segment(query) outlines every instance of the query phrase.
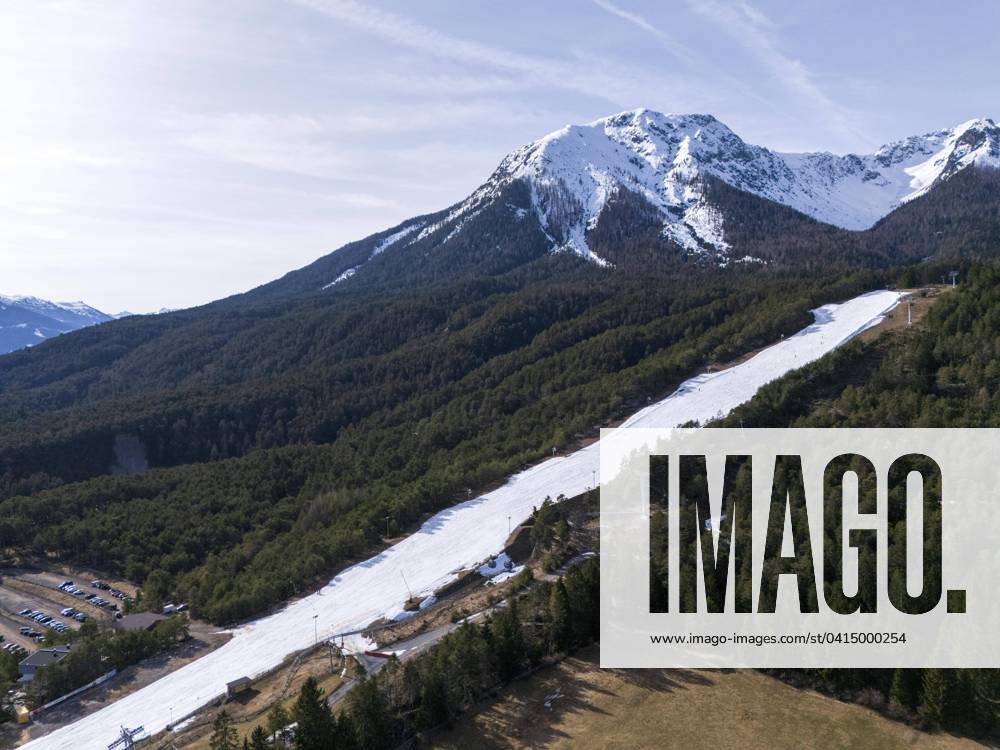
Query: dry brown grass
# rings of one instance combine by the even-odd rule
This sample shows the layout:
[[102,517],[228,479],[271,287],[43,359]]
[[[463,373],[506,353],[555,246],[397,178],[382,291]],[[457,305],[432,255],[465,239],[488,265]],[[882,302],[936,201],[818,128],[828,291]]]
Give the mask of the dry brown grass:
[[[911,314],[913,326],[919,324],[936,301],[943,295],[951,291],[951,287],[944,285],[931,285],[924,287],[900,290],[909,294],[911,299]],[[898,332],[908,328],[907,317],[907,304],[904,300],[885,316],[879,324],[868,329],[858,337],[864,341],[872,341],[888,331]]]
[[[233,719],[240,738],[249,735],[256,725],[266,725],[266,714],[274,704],[280,703],[290,712],[306,677],[315,677],[324,696],[329,696],[342,682],[340,672],[343,664],[337,659],[331,664],[327,651],[320,651],[310,655],[297,664],[294,670],[287,666],[255,682],[253,689],[243,700],[230,702],[224,707]],[[211,723],[221,710],[213,706],[200,711],[196,727],[186,731],[173,739],[174,746],[186,750],[209,750],[209,739],[212,731]]]
[[717,671],[679,670],[600,670],[595,648],[513,686],[504,697],[480,710],[453,730],[439,734],[432,744],[441,750],[520,748],[563,748],[575,750],[665,748],[692,750],[905,750],[957,750],[983,747],[972,741],[941,734],[927,734],[856,705],[842,703],[811,691],[797,689],[751,670]]

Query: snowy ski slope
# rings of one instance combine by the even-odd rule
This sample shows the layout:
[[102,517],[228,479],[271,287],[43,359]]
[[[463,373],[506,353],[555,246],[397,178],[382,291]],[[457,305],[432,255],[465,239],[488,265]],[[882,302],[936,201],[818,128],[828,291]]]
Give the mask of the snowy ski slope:
[[[24,746],[33,750],[105,749],[119,726],[143,726],[151,735],[164,730],[172,717],[178,722],[224,692],[227,681],[264,672],[279,664],[286,655],[314,644],[314,614],[320,638],[361,628],[377,619],[398,613],[408,596],[407,583],[414,593],[429,593],[451,579],[457,571],[473,567],[502,549],[510,525],[523,522],[546,496],[572,496],[594,486],[599,460],[597,442],[568,456],[553,458],[514,476],[501,488],[440,512],[409,537],[371,559],[345,570],[317,593],[288,605],[283,611],[241,626],[226,645],[103,709]],[[815,323],[731,369],[692,378],[670,396],[627,419],[626,426],[675,426],[691,420],[706,421],[748,400],[763,385],[826,354],[877,322],[899,301],[899,293],[882,290],[815,310]]]

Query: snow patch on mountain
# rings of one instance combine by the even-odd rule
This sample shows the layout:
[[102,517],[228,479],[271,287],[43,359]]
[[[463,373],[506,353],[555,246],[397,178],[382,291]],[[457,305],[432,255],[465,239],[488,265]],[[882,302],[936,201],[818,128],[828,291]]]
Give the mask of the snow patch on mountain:
[[355,274],[361,266],[359,265],[347,269],[339,275],[332,281],[322,287],[323,290],[328,289],[346,280]]
[[[396,244],[401,240],[412,234],[417,230],[424,226],[424,222],[420,221],[409,224],[398,231],[380,240],[373,249],[367,260],[369,261],[373,259],[384,252],[390,247]],[[361,263],[342,272],[334,279],[321,287],[321,291],[329,289],[353,276],[365,263]]]
[[406,227],[384,239],[377,244],[372,253],[369,259],[373,258],[380,254],[400,240],[404,238],[423,226],[423,222],[417,222]]

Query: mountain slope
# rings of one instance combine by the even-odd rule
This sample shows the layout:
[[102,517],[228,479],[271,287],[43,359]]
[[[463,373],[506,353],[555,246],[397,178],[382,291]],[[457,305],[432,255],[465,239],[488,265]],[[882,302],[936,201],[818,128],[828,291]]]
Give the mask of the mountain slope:
[[[512,477],[503,486],[438,514],[421,525],[421,533],[415,533],[372,558],[342,572],[321,591],[239,632],[223,647],[125,699],[103,712],[47,738],[53,748],[66,748],[103,735],[107,727],[128,719],[141,723],[152,733],[159,731],[170,721],[169,707],[186,716],[238,675],[257,675],[271,669],[286,656],[314,642],[316,630],[307,614],[319,613],[319,631],[326,639],[337,633],[355,632],[381,618],[401,612],[410,594],[429,595],[459,577],[457,571],[467,570],[503,549],[511,524],[518,525],[530,518],[541,497],[573,497],[591,488],[599,457],[599,444],[593,443],[564,457],[555,458]],[[728,371],[698,378],[699,388],[681,388],[675,394],[630,416],[627,426],[674,426],[693,420],[705,420],[748,399],[760,385],[801,364],[819,358],[879,319],[880,314],[895,305],[898,294],[884,290],[824,309],[814,324]],[[406,579],[393,574],[405,569]]]
[[[760,239],[747,243],[740,222],[716,199],[715,183],[788,209],[815,222],[853,232],[869,229],[893,211],[930,192],[971,166],[1000,168],[1000,128],[990,119],[971,120],[955,127],[890,143],[870,155],[788,154],[749,144],[711,115],[667,115],[640,109],[561,129],[508,154],[487,181],[462,202],[435,214],[415,218],[354,244],[255,292],[260,296],[389,284],[435,280],[443,274],[502,272],[551,252],[567,251],[600,266],[628,264],[633,261],[619,247],[642,237],[642,263],[671,264],[681,257],[696,257],[726,265],[774,261],[774,253],[759,254]],[[822,258],[806,249],[798,256],[783,256],[782,263],[812,264]],[[602,224],[617,224],[610,258],[607,236],[598,236]],[[757,214],[775,211],[760,202]],[[899,260],[878,253],[881,262]],[[846,245],[857,246],[859,241],[847,238]]]
[[[701,238],[698,251],[687,250],[664,232],[664,209],[634,184],[611,189],[583,240],[604,265],[575,252],[556,252],[579,216],[557,189],[546,197],[527,175],[492,181],[477,192],[476,202],[413,219],[350,245],[263,287],[206,306],[159,315],[127,317],[0,358],[0,499],[0,545],[79,560],[141,582],[154,574],[163,596],[173,591],[220,621],[238,619],[289,596],[300,586],[376,544],[389,518],[398,530],[430,511],[574,441],[576,435],[622,415],[711,363],[723,363],[802,327],[808,309],[896,281],[898,264],[947,253],[949,257],[920,267],[951,267],[951,254],[988,255],[1000,248],[999,170],[962,168],[863,232],[834,226],[747,189],[752,171],[740,188],[714,174],[700,174],[687,186],[723,218],[724,253]],[[152,470],[139,476],[110,476],[121,437],[141,445]],[[54,505],[51,514],[37,513],[43,490]]]
[[35,345],[47,339],[72,331],[111,320],[112,317],[81,302],[52,302],[29,296],[0,296],[0,354]]

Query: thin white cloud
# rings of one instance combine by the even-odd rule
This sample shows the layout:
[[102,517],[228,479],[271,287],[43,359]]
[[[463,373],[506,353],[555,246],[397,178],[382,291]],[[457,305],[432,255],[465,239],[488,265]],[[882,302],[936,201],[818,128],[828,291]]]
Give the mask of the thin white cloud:
[[525,83],[573,91],[614,103],[625,108],[640,105],[651,90],[677,101],[690,102],[704,99],[704,95],[682,77],[668,75],[661,71],[643,70],[606,61],[591,63],[577,59],[569,60],[527,55],[449,35],[405,17],[350,0],[291,0],[297,4],[345,22],[404,47],[430,56],[519,75]]
[[855,143],[860,139],[866,141],[870,140],[858,127],[856,114],[830,97],[816,82],[811,72],[802,62],[787,55],[780,49],[776,24],[761,11],[745,0],[688,0],[689,7],[714,23],[751,54],[786,89],[828,124],[829,130],[845,142]]
[[335,177],[346,163],[326,141],[324,127],[318,119],[309,116],[256,113],[225,113],[214,115],[185,115],[167,119],[164,123],[166,129],[175,133],[178,143],[216,159],[255,167],[266,170],[318,177]]
[[593,0],[594,4],[605,11],[626,21],[649,33],[664,47],[678,58],[689,64],[696,64],[698,59],[694,52],[671,34],[647,21],[643,16],[626,10],[608,0]]
[[[199,159],[231,163],[284,174],[335,180],[388,182],[400,167],[427,169],[442,168],[449,158],[469,149],[453,140],[425,142],[421,135],[439,132],[444,121],[453,129],[464,123],[471,127],[486,122],[493,126],[510,126],[534,121],[530,115],[513,105],[498,113],[496,103],[472,101],[455,102],[420,99],[414,106],[371,104],[359,110],[333,114],[234,112],[206,114],[178,114],[163,118],[160,124],[168,142],[183,151],[194,152]],[[355,199],[354,205],[375,206],[374,197]],[[484,175],[468,175],[469,187]],[[484,155],[482,147],[476,147],[477,162]],[[489,150],[491,161],[500,159],[494,151]]]

